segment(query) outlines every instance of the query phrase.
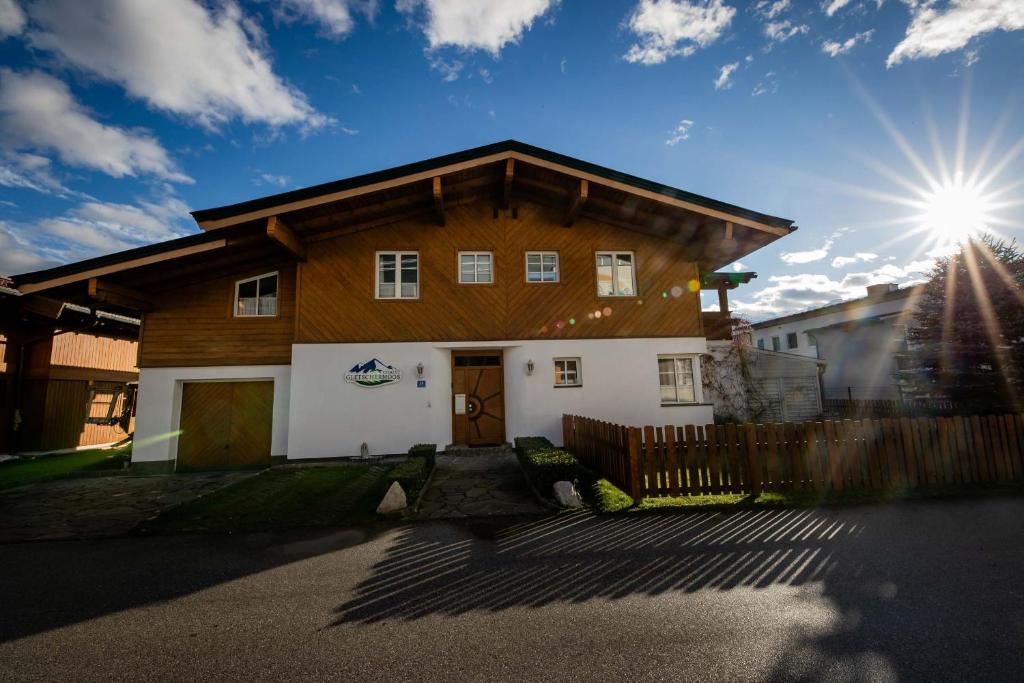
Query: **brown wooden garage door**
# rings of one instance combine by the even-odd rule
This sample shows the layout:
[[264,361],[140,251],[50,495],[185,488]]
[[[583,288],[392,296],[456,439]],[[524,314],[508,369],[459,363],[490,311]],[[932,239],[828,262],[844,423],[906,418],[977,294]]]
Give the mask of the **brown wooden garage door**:
[[251,381],[247,382],[207,382],[187,383],[183,384],[177,460],[177,470],[192,470],[261,466],[270,465],[270,457],[273,399],[273,381]]

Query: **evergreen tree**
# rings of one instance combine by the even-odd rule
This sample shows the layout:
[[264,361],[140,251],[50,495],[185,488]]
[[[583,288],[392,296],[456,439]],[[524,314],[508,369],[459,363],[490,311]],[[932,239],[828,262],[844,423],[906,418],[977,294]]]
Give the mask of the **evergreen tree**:
[[907,331],[908,351],[902,360],[902,369],[899,374],[904,395],[908,398],[950,398],[961,413],[991,413],[1020,412],[1024,405],[1024,255],[1014,242],[1008,243],[987,235],[964,243],[957,253],[938,260],[917,304],[913,322]]

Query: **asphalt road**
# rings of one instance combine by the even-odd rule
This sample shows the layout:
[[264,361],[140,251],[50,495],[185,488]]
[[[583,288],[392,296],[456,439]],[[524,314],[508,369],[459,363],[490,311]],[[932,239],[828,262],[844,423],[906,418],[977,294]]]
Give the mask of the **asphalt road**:
[[283,536],[145,538],[0,546],[0,679],[103,680],[186,679],[491,680],[1019,680],[1024,659],[1024,499],[1004,499],[831,509],[596,518],[583,515],[459,524],[424,524],[386,529]]

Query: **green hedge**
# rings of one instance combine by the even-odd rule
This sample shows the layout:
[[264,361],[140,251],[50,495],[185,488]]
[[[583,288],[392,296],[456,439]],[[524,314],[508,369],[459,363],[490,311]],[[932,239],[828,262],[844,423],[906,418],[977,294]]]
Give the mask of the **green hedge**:
[[562,481],[575,481],[581,477],[581,469],[575,457],[563,450],[553,446],[549,440],[543,437],[520,437],[515,439],[517,454],[527,475],[537,490],[544,496],[549,498],[553,496],[552,489],[555,482]]
[[422,457],[426,459],[430,469],[433,469],[436,463],[437,444],[415,444],[409,449],[408,453],[410,457]]
[[393,467],[387,475],[387,487],[389,488],[392,482],[397,481],[402,487],[406,494],[409,505],[412,505],[426,481],[432,469],[426,457],[409,457],[405,462]]

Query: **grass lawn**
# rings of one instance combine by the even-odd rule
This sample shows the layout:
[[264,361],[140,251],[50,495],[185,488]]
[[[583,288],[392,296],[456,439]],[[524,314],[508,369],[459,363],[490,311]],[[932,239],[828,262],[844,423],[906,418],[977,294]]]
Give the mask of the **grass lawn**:
[[375,509],[384,493],[389,467],[380,465],[349,465],[325,467],[274,468],[169,511],[144,526],[143,531],[161,533],[241,533],[303,527],[357,525],[378,520]]
[[11,460],[0,464],[0,490],[28,484],[66,477],[75,473],[108,470],[121,470],[131,454],[131,444],[115,448],[92,449],[62,454],[51,454],[36,456],[30,459]]

